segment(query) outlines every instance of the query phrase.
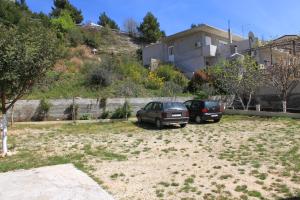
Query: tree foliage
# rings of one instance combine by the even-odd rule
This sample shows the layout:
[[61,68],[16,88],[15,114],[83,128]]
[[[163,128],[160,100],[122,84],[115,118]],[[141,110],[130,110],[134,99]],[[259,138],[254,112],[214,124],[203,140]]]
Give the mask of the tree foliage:
[[6,25],[13,24],[18,24],[21,20],[23,18],[28,14],[26,10],[20,9],[20,6],[17,5],[12,2],[5,0],[0,0],[0,23],[2,23]]
[[107,16],[105,12],[104,12],[100,14],[98,24],[105,27],[109,27],[109,28],[118,30],[120,29],[116,22],[109,17]]
[[42,78],[43,78],[48,69],[52,67],[58,56],[57,52],[58,46],[56,36],[56,34],[44,27],[40,23],[34,22],[25,22],[27,23],[18,26],[8,27],[0,24],[0,93],[2,105],[2,113],[4,113],[19,99],[30,90],[35,83]]
[[76,25],[75,24],[72,18],[70,12],[65,10],[66,11],[62,11],[59,17],[55,18],[52,18],[51,21],[52,25],[61,33],[65,33],[75,28]]
[[52,7],[52,11],[50,14],[51,17],[56,17],[56,18],[61,16],[63,12],[64,11],[68,11],[73,20],[76,24],[80,24],[83,20],[83,18],[81,10],[79,10],[70,3],[69,0],[54,0],[54,7]]
[[284,112],[286,112],[286,103],[289,95],[295,88],[300,82],[300,59],[290,55],[288,55],[285,57],[280,58],[278,62],[273,65],[267,67],[267,73],[269,81],[269,84],[275,88],[279,94],[280,97],[284,104],[283,107]]
[[264,75],[263,70],[260,69],[257,63],[251,56],[246,56],[242,58],[244,59],[239,59],[222,61],[221,63],[213,67],[208,70],[209,75],[214,79],[216,85],[224,90],[228,94],[235,95],[241,104],[244,110],[248,110],[252,97],[252,96],[259,86],[261,86],[264,82]]
[[160,30],[160,25],[156,17],[150,12],[148,12],[144,18],[143,21],[138,28],[138,30],[141,34],[141,40],[146,43],[154,43],[158,41],[165,33]]

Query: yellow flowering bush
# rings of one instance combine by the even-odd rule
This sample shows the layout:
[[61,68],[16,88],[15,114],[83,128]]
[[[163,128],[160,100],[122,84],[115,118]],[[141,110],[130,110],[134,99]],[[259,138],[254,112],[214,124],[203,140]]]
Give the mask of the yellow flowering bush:
[[149,72],[148,76],[145,82],[145,86],[146,88],[156,90],[154,89],[159,89],[163,86],[164,82],[164,79],[157,76],[158,75],[154,72]]

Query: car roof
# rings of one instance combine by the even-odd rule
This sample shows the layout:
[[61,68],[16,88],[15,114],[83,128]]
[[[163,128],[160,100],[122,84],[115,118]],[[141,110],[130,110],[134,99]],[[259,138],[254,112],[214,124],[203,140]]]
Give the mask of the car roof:
[[195,101],[208,102],[220,102],[216,100],[200,99],[194,99],[192,100],[187,100],[190,101]]
[[148,103],[164,103],[162,104],[167,103],[181,103],[183,102],[171,101],[153,101]]

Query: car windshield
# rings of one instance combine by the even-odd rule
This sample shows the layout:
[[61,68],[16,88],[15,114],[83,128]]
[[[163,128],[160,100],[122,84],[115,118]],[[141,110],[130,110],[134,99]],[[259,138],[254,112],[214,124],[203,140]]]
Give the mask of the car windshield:
[[205,107],[207,108],[218,107],[219,105],[219,103],[214,101],[207,101],[209,102],[205,102]]
[[163,104],[165,110],[166,109],[186,109],[185,105],[181,103],[177,102],[167,102]]

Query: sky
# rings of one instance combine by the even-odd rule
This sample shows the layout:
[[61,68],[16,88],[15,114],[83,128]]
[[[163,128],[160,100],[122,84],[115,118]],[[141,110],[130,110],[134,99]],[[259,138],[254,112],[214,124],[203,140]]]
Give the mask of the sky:
[[[228,30],[228,23],[229,19],[233,33],[246,37],[251,30],[258,38],[266,40],[273,39],[286,34],[300,34],[300,0],[219,0],[69,0],[72,4],[81,10],[84,16],[84,22],[97,22],[101,12],[106,12],[108,16],[115,20],[122,29],[125,20],[129,18],[134,18],[137,22],[141,22],[143,18],[148,11],[152,12],[158,19],[161,29],[165,31],[167,36],[190,28],[191,24],[197,24],[204,23],[224,30]],[[35,12],[40,12],[49,13],[53,4],[53,0],[26,0],[28,6]]]

